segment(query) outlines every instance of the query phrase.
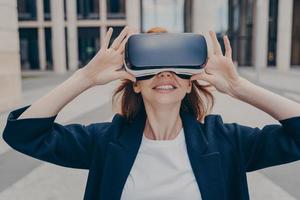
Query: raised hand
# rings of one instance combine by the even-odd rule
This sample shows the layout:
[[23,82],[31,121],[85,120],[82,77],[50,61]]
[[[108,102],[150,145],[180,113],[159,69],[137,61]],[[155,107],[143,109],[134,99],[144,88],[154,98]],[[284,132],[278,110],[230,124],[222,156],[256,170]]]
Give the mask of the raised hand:
[[216,36],[215,32],[209,30],[209,34],[212,41],[212,47],[213,47],[212,51],[208,51],[208,60],[202,73],[194,74],[191,78],[191,80],[203,80],[211,84],[220,92],[228,94],[232,96],[232,92],[233,92],[232,88],[239,84],[240,78],[234,65],[232,59],[232,52],[229,40],[227,36],[224,36],[223,38],[225,46],[225,57],[223,54],[219,43]]
[[131,74],[122,69],[124,55],[125,45],[129,37],[136,32],[127,26],[121,31],[121,32],[111,45],[112,46],[108,47],[112,35],[113,29],[110,27],[105,36],[102,44],[100,49],[94,57],[90,61],[82,70],[85,75],[91,82],[92,86],[97,85],[102,85],[110,82],[117,79],[128,79],[134,82],[136,81],[136,78]]

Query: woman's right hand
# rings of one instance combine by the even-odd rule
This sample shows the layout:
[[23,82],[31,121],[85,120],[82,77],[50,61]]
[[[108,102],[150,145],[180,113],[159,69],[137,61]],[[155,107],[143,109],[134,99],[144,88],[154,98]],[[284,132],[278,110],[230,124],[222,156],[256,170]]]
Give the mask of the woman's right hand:
[[91,84],[91,87],[97,85],[103,85],[117,79],[128,79],[134,82],[136,81],[136,78],[131,74],[124,70],[122,70],[123,62],[124,55],[125,45],[130,35],[134,34],[135,32],[127,26],[125,26],[118,36],[114,41],[110,47],[108,47],[111,37],[113,30],[110,26],[104,38],[104,40],[99,51],[97,53],[89,62],[86,66],[80,69],[84,75],[88,80]]

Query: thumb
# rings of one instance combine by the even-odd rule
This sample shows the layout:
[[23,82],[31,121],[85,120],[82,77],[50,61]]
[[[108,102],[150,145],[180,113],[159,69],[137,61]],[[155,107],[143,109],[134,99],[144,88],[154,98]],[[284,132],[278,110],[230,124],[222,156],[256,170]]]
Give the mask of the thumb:
[[134,82],[136,82],[136,78],[131,74],[126,71],[117,71],[116,73],[120,79],[128,79]]
[[191,81],[194,80],[203,80],[212,84],[213,84],[214,80],[214,78],[213,80],[214,76],[206,73],[204,70],[203,72],[196,74],[191,77]]

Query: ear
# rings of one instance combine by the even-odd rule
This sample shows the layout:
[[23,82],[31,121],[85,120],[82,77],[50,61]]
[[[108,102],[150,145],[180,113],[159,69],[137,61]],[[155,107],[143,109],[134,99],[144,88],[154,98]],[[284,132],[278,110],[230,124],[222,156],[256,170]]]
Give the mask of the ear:
[[140,93],[141,91],[140,86],[138,82],[139,81],[137,81],[133,83],[133,89],[135,93]]

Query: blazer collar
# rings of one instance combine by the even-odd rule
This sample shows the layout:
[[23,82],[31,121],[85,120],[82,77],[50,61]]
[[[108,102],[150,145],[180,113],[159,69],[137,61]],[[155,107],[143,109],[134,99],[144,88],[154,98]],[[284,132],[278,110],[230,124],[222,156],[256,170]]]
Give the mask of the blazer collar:
[[[120,137],[115,141],[108,144],[107,156],[104,168],[103,177],[103,181],[100,190],[101,199],[120,199],[125,184],[138,152],[141,142],[144,130],[146,119],[146,113],[140,112],[132,122],[126,122],[122,128]],[[190,114],[185,112],[180,112],[183,124],[186,142],[187,150],[193,172],[194,172],[198,187],[201,192],[202,199],[206,200],[211,199],[224,199],[224,183],[220,160],[219,152],[208,152],[208,142],[200,125],[196,118]]]
[[[124,128],[120,136],[118,141],[120,145],[124,147],[124,149],[132,152],[137,152],[140,146],[144,130],[146,120],[146,116],[145,112],[140,112],[135,118],[132,122],[128,123]],[[196,151],[201,154],[207,150],[208,144],[207,140],[204,135],[200,125],[196,118],[190,114],[186,112],[181,111],[180,114],[182,120],[185,136],[186,141],[188,146],[190,146]]]

